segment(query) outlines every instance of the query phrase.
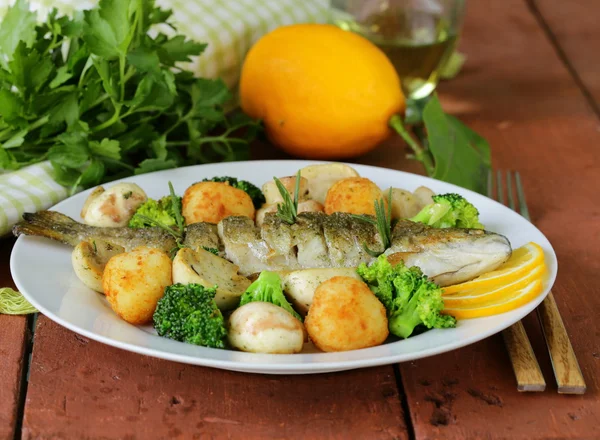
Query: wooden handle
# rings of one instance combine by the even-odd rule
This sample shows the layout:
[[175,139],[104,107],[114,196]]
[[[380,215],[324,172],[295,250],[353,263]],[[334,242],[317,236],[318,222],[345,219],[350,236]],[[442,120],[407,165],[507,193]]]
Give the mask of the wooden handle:
[[520,321],[502,332],[503,336],[517,382],[517,387],[518,391],[541,392],[545,390],[546,384],[539,365],[522,323]]
[[558,386],[558,392],[568,394],[583,394],[586,390],[586,385],[572,346],[552,293],[551,291],[537,309],[538,315],[541,322],[544,335],[549,352],[555,376]]

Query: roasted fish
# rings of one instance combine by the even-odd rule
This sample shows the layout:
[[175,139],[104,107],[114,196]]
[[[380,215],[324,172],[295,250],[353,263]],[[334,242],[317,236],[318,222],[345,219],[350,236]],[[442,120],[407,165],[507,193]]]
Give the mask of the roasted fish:
[[[316,212],[300,213],[295,224],[289,225],[273,214],[267,214],[261,228],[256,227],[252,219],[245,217],[227,217],[217,225],[206,223],[197,223],[186,226],[184,244],[194,250],[201,247],[218,249],[223,257],[239,266],[241,275],[249,275],[266,270],[279,271],[309,268],[354,267],[375,260],[364,247],[377,252],[383,252],[383,245],[375,226],[344,213],[327,214]],[[407,264],[419,266],[425,274],[442,286],[463,282],[496,268],[511,256],[511,245],[505,236],[481,230],[459,229],[437,229],[406,220],[395,223],[392,233],[392,245],[384,252],[392,262],[402,260]],[[44,211],[34,214],[24,214],[24,220],[14,227],[14,235],[20,234],[44,236],[74,246],[81,241],[96,238],[122,246],[127,251],[141,245],[155,247],[170,252],[176,245],[174,238],[167,232],[159,228],[132,229],[128,228],[101,228],[84,225],[58,212]]]

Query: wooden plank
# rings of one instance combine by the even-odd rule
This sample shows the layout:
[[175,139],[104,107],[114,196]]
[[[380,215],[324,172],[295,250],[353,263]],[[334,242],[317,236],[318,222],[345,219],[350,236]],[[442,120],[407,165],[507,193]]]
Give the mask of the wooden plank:
[[416,439],[443,438],[570,438],[587,439],[600,437],[599,417],[600,327],[597,317],[600,306],[600,291],[596,275],[600,269],[600,223],[596,204],[600,158],[596,147],[600,142],[597,119],[577,85],[557,56],[538,23],[523,1],[507,0],[503,2],[487,1],[469,3],[462,48],[469,57],[464,71],[455,79],[441,85],[440,92],[445,108],[453,112],[489,140],[493,148],[494,164],[499,169],[516,169],[521,172],[533,221],[552,242],[559,257],[559,275],[553,291],[587,383],[589,391],[583,396],[558,395],[539,324],[534,315],[527,318],[525,324],[548,385],[545,393],[525,394],[518,392],[507,355],[499,335],[460,350],[421,361],[400,365]]
[[23,438],[95,438],[112,439],[187,438],[237,438],[252,439],[275,438],[333,438],[404,439],[408,438],[393,368],[389,366],[334,374],[299,376],[272,376],[238,373],[168,362],[131,353],[88,340],[57,325],[44,316],[38,320],[23,428]]
[[[13,439],[18,420],[18,407],[20,400],[22,387],[23,369],[26,364],[25,359],[25,350],[28,333],[27,326],[27,318],[22,316],[16,316],[0,315],[0,440]],[[0,239],[0,287],[15,287],[10,275],[8,263],[14,240],[10,238]]]
[[596,111],[600,116],[600,58],[595,55],[600,47],[600,30],[598,23],[600,12],[597,0],[562,1],[558,0],[532,0],[533,9],[547,27],[553,40],[559,52],[583,86]]

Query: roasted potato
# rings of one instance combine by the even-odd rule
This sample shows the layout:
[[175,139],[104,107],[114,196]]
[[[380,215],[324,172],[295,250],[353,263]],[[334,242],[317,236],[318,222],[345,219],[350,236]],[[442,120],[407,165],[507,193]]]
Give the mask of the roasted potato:
[[238,274],[238,267],[232,263],[203,249],[199,249],[195,251],[189,248],[182,248],[178,252],[173,261],[173,283],[189,284],[192,283],[200,284],[208,288],[217,286],[215,301],[218,307],[222,310],[229,310],[234,308],[238,305],[240,296],[242,295],[251,283],[246,277]]
[[353,168],[345,164],[339,163],[326,163],[322,164],[310,165],[301,169],[301,176],[307,179],[308,183],[308,197],[324,205],[328,190],[338,181],[350,177],[359,177],[359,173]]
[[138,325],[147,323],[151,321],[158,301],[163,295],[165,288],[172,284],[172,263],[168,254],[158,249],[141,246],[128,253],[123,253],[112,257],[106,265],[103,276],[103,289],[107,299],[112,308],[121,318],[130,323]]
[[250,302],[235,310],[231,315],[228,322],[228,338],[231,345],[243,351],[258,353],[287,354],[300,352],[306,339],[306,331],[303,324],[285,309],[268,302]]
[[317,348],[323,351],[329,352],[353,350],[379,345],[385,341],[389,334],[387,317],[385,308],[364,282],[350,277],[338,276],[324,282],[316,289],[312,303],[305,321],[306,328],[311,339]]
[[[324,209],[323,205],[316,201],[312,200],[305,200],[298,203],[298,213],[309,212],[324,212]],[[265,205],[256,211],[256,223],[259,228],[263,224],[265,216],[269,213],[273,213],[277,212],[277,208],[278,204],[273,204],[269,205]]]
[[126,226],[138,207],[144,203],[147,199],[146,193],[138,185],[131,183],[119,183],[106,190],[101,186],[94,189],[87,198],[80,214],[86,224],[93,226],[104,227],[121,227]]
[[419,212],[420,208],[416,197],[411,192],[401,189],[395,188],[391,188],[385,191],[384,195],[387,201],[389,191],[392,191],[392,219],[411,218]]
[[[377,185],[367,178],[355,177],[340,180],[333,185],[327,193],[325,204],[325,213],[330,214],[337,212],[345,212],[355,214],[366,214],[375,215],[374,202],[379,199],[383,198],[383,193]],[[384,202],[387,210],[387,201]]]
[[361,279],[354,268],[316,268],[309,269],[279,272],[282,282],[282,288],[297,312],[304,316],[306,315],[313,301],[314,294],[319,285],[332,278],[338,276],[344,276],[354,278],[359,280]]
[[[270,180],[261,187],[266,200],[266,205],[281,203],[283,199],[275,182],[275,180]],[[283,177],[279,179],[290,195],[293,197],[295,189],[296,180],[296,176],[290,176],[286,177]],[[308,180],[301,176],[299,191],[299,200],[304,200],[307,198],[308,190]]]
[[108,262],[113,256],[124,252],[124,248],[120,246],[110,244],[101,240],[95,240],[91,241],[82,241],[73,249],[72,256],[72,263],[75,274],[86,286],[98,292],[103,293],[102,280],[105,267]]
[[433,202],[432,196],[436,194],[429,188],[423,186],[419,186],[413,193],[417,201],[418,206],[419,210]]
[[182,199],[182,213],[187,224],[202,222],[207,222],[217,224],[224,218],[231,216],[246,216],[254,219],[255,215],[255,210],[252,200],[248,194],[242,190],[233,187],[225,183],[207,181],[197,183],[187,188]]

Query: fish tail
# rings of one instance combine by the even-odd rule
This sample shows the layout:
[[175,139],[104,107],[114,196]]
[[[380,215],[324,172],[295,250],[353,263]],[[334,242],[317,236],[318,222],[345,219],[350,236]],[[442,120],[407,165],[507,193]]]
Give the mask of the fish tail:
[[13,228],[13,232],[14,236],[25,235],[40,236],[52,239],[75,247],[86,235],[83,226],[71,218],[65,215],[55,211],[41,211],[36,213],[24,213],[22,221],[16,224]]

